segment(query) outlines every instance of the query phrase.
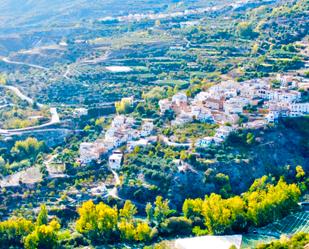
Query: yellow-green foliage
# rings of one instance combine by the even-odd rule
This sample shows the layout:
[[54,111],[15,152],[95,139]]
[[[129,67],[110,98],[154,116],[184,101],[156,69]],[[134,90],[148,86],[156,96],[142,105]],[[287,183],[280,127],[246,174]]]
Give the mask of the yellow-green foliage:
[[266,244],[261,244],[256,247],[258,249],[265,249],[290,248],[295,248],[295,249],[299,248],[299,249],[303,248],[307,248],[306,245],[308,245],[309,241],[309,234],[301,232],[301,233],[296,234],[289,239],[288,239],[284,237],[277,241],[274,241],[270,243]]
[[22,218],[13,218],[6,221],[0,222],[0,245],[5,245],[8,247],[10,246],[17,245],[21,245],[22,243],[23,237],[24,237],[31,233],[34,229],[34,224],[30,221],[26,219]]
[[20,247],[24,247],[26,249],[37,249],[41,248],[48,249],[56,249],[59,243],[59,237],[60,225],[57,220],[53,220],[48,224],[48,215],[47,211],[46,206],[42,205],[41,210],[38,216],[36,224],[29,220],[22,218],[12,218],[6,221],[0,222],[0,248]]
[[110,240],[113,234],[119,234],[121,240],[126,241],[149,241],[151,238],[152,228],[148,224],[148,223],[137,220],[133,218],[137,211],[136,207],[129,201],[127,201],[122,209],[119,210],[119,216],[117,208],[112,208],[102,202],[96,205],[91,201],[87,201],[77,210],[80,216],[76,223],[76,227],[77,231],[96,241],[106,241]]
[[52,249],[57,248],[58,242],[58,232],[60,229],[60,225],[56,220],[52,220],[48,225],[41,225],[37,226],[35,230],[25,238],[25,249],[38,249],[36,248]]
[[126,114],[130,113],[133,109],[133,104],[131,100],[132,99],[124,98],[120,101],[115,102],[115,107],[118,114]]
[[245,204],[243,200],[239,197],[235,197],[227,199],[223,199],[220,195],[215,194],[211,194],[208,198],[207,196],[203,203],[202,210],[202,214],[204,218],[204,223],[207,229],[210,234],[222,234],[228,232],[232,230],[232,226],[240,216],[241,217],[245,215]]
[[23,141],[17,141],[11,151],[14,154],[16,154],[18,159],[23,159],[26,157],[32,157],[32,158],[36,157],[39,152],[43,149],[44,145],[44,143],[42,142],[40,142],[35,138],[30,137]]
[[91,201],[86,201],[79,209],[78,207],[79,218],[76,223],[76,227],[77,231],[91,238],[96,238],[109,239],[112,232],[117,228],[118,216],[118,212],[117,208],[113,208],[101,202],[97,206]]
[[127,220],[128,221],[132,220],[134,216],[137,212],[137,210],[135,206],[136,205],[133,205],[131,201],[127,200],[125,203],[123,208],[121,209],[120,210],[119,214],[121,219]]
[[232,230],[241,231],[249,224],[260,226],[270,223],[287,215],[292,209],[296,207],[300,195],[300,191],[296,184],[288,184],[281,179],[280,179],[276,185],[267,183],[268,177],[265,176],[255,181],[252,185],[249,191],[242,196],[237,196],[227,199],[223,199],[220,195],[212,194],[204,199],[186,200],[183,205],[183,210],[184,216],[192,220],[202,219],[204,224],[205,229],[204,230],[199,227],[192,230],[197,234],[221,234],[231,232]]
[[248,208],[247,214],[250,221],[254,224],[258,226],[264,225],[270,222],[283,217],[283,216],[288,214],[290,209],[295,208],[300,195],[300,191],[296,184],[288,184],[281,179],[276,185],[267,184],[262,187],[246,193],[244,197],[247,203]]
[[[171,90],[169,89],[169,92],[165,91],[167,90],[163,87],[155,86],[157,87],[152,88],[149,92],[145,93],[144,93],[142,97],[146,100],[155,101],[157,101],[166,97],[167,97],[167,95]],[[174,92],[171,93],[174,94]]]

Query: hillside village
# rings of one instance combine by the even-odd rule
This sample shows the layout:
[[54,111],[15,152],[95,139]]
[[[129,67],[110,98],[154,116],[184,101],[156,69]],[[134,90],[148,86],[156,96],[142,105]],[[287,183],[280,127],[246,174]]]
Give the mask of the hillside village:
[[[197,140],[190,143],[178,143],[171,141],[166,137],[156,133],[156,128],[152,120],[142,120],[142,125],[137,125],[133,117],[122,115],[116,115],[110,126],[106,131],[103,139],[100,139],[94,142],[81,143],[80,148],[80,163],[85,164],[100,160],[105,155],[109,155],[109,164],[111,168],[116,169],[120,168],[123,156],[122,152],[116,149],[126,144],[126,151],[130,153],[137,147],[143,147],[160,140],[165,143],[171,146],[182,147],[206,147],[212,144],[218,144],[223,142],[228,137],[230,133],[242,128],[251,129],[258,129],[267,125],[278,122],[279,118],[294,117],[300,117],[309,114],[309,102],[302,99],[302,93],[297,90],[300,86],[306,86],[303,78],[279,74],[274,78],[265,78],[249,80],[239,83],[231,80],[212,86],[206,91],[199,92],[192,98],[187,97],[186,93],[180,92],[174,95],[169,99],[163,99],[158,102],[160,113],[162,115],[169,111],[175,112],[175,118],[171,121],[170,125],[180,127],[186,124],[194,122],[216,124],[219,126],[215,131],[214,136],[206,137],[202,137]],[[129,99],[130,105],[133,105],[133,98]],[[239,121],[245,116],[245,121],[241,122]],[[170,124],[165,124],[166,128]],[[276,87],[272,86],[276,83]]]

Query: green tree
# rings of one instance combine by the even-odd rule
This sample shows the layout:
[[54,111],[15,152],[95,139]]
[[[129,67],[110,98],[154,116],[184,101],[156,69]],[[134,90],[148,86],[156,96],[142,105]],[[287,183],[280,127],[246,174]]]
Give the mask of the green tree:
[[157,223],[160,224],[171,214],[173,213],[169,206],[169,200],[165,199],[164,201],[162,196],[157,196],[155,203],[154,214],[154,218]]
[[130,200],[126,200],[126,201],[123,208],[121,210],[120,208],[119,214],[120,218],[128,221],[132,220],[134,216],[137,212],[137,208],[136,207]]
[[246,137],[246,141],[248,145],[250,145],[254,143],[255,139],[255,138],[254,134],[249,132]]
[[105,204],[101,202],[96,205],[91,201],[86,201],[78,210],[79,218],[76,222],[76,227],[77,231],[85,235],[89,238],[95,241],[106,241],[111,239],[112,232],[117,229],[118,213],[117,208],[112,208]]
[[135,228],[133,223],[123,220],[118,224],[118,228],[120,233],[120,238],[124,241],[133,241],[135,238]]
[[2,174],[3,175],[7,174],[6,162],[5,162],[4,158],[0,156],[0,176]]
[[45,204],[42,204],[40,208],[40,211],[37,218],[36,223],[37,226],[43,225],[47,225],[48,223],[48,213],[47,208]]
[[203,200],[200,198],[196,199],[186,199],[183,204],[182,210],[184,215],[186,218],[194,220],[196,218],[201,218],[202,216]]
[[146,242],[151,240],[151,234],[152,230],[146,222],[140,222],[137,224],[136,231],[135,240],[137,241]]
[[240,216],[245,216],[245,204],[243,200],[239,197],[235,197],[227,199],[223,199],[220,195],[215,194],[211,194],[208,198],[207,196],[203,204],[203,208],[202,213],[204,218],[204,222],[205,226],[210,234],[219,234],[228,233],[232,231],[233,224],[235,223]]
[[151,203],[147,203],[145,209],[145,213],[146,211],[147,218],[149,222],[152,222],[154,218],[154,209]]
[[265,244],[261,244],[256,247],[256,249],[284,249],[293,248],[297,249],[306,248],[306,244],[307,246],[309,242],[309,233],[308,233],[301,232],[294,235],[289,239],[285,238],[281,238],[281,239],[277,241],[273,241],[269,243]]
[[296,165],[296,177],[299,181],[300,180],[304,178],[306,174],[302,167],[303,166],[298,165],[297,167]]
[[17,141],[11,150],[11,152],[13,155],[15,157],[20,160],[27,158],[25,157],[30,157],[31,159],[35,159],[38,154],[44,149],[44,143],[42,142],[40,142],[35,138],[30,137],[23,141]]
[[20,248],[23,244],[23,238],[28,235],[33,231],[35,227],[33,223],[30,221],[23,218],[12,218],[6,221],[0,222],[0,248],[9,248],[15,246],[19,246]]
[[48,225],[43,225],[37,226],[35,230],[25,238],[25,249],[53,249],[57,248],[59,244],[58,241],[58,233],[60,229],[60,225],[56,220],[52,220]]
[[191,233],[192,229],[192,221],[184,217],[172,217],[168,218],[163,222],[161,226],[164,233],[168,234],[183,235],[187,235]]
[[119,114],[127,114],[131,112],[132,112],[133,108],[133,103],[131,99],[129,98],[124,98],[120,101],[116,102],[115,103],[116,112]]
[[96,119],[95,124],[96,127],[101,130],[104,128],[105,118],[103,117],[99,117],[101,118]]
[[[253,224],[257,226],[261,226],[269,223],[275,220],[282,218],[290,213],[290,211],[297,207],[300,195],[300,191],[296,184],[288,184],[281,178],[276,185],[267,184],[260,187],[250,188],[251,191],[247,192],[244,196],[244,198],[248,205],[247,210],[247,215],[249,219]],[[265,181],[265,177],[263,181]]]
[[240,22],[237,27],[237,31],[238,35],[244,38],[252,39],[258,36],[258,33],[253,30],[253,25],[247,22]]

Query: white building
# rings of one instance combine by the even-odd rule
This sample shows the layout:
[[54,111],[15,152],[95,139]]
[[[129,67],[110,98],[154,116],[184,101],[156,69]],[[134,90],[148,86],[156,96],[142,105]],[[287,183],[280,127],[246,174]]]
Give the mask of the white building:
[[204,138],[197,140],[196,145],[196,146],[201,148],[205,148],[215,143],[214,138],[215,137],[205,137]]
[[131,129],[127,131],[125,135],[126,137],[126,138],[125,142],[129,140],[135,140],[141,137],[141,132],[139,130],[133,129]]
[[279,104],[282,102],[280,102],[273,104],[273,103],[269,105],[269,112],[266,116],[266,120],[271,123],[274,122],[275,122],[281,117],[286,117],[290,116],[290,108],[283,104]]
[[154,125],[152,120],[144,120],[144,121],[141,127],[140,135],[141,137],[145,137],[149,136],[153,133],[154,129]]
[[276,110],[272,110],[266,115],[266,119],[269,123],[273,123],[277,120],[278,120],[280,112]]
[[204,102],[205,100],[206,102],[206,99],[210,97],[210,94],[207,92],[201,92],[199,93],[195,96],[193,101],[191,101],[195,104],[200,104]]
[[185,93],[180,92],[180,93],[175,94],[172,98],[172,104],[179,106],[184,105],[182,104],[186,104],[188,103],[188,99]]
[[145,139],[139,139],[141,140],[133,141],[128,141],[127,144],[127,149],[130,153],[131,152],[133,151],[135,147],[146,147],[149,143],[149,141]]
[[210,110],[200,105],[192,105],[191,108],[191,114],[192,118],[194,118],[199,121],[204,122],[213,122],[212,114],[211,114]]
[[290,104],[290,116],[294,117],[301,116],[305,114],[309,114],[309,103],[294,103]]
[[228,103],[224,103],[224,110],[226,114],[239,114],[243,112],[243,107],[235,103],[231,102],[226,102]]
[[252,99],[258,97],[257,95],[256,97],[256,89],[253,87],[249,86],[245,86],[241,89],[240,96],[243,97],[250,98]]
[[236,97],[238,93],[237,89],[228,89],[224,92],[224,96],[227,98],[231,98]]
[[277,99],[274,100],[281,101],[291,103],[295,101],[299,101],[301,98],[301,93],[297,91],[280,91],[279,90]]
[[159,104],[159,106],[161,114],[164,114],[166,111],[171,109],[171,105],[172,105],[171,101],[170,101],[167,99],[164,99],[160,100],[158,104]]
[[219,138],[224,139],[228,137],[230,133],[234,131],[234,128],[230,126],[220,126],[216,131],[215,137]]
[[201,23],[198,21],[187,21],[185,22],[180,22],[181,29],[182,28],[184,28],[197,26]]
[[263,89],[258,89],[256,93],[257,96],[264,99],[272,101],[280,101],[290,103],[297,101],[299,101],[301,98],[301,93],[297,91],[285,91],[281,90]]
[[244,127],[248,129],[258,129],[263,127],[267,124],[267,120],[261,119],[262,120],[257,120],[249,122],[244,124]]
[[239,114],[243,112],[243,108],[250,103],[250,100],[248,98],[236,97],[234,98],[232,98],[224,102],[223,107],[226,114]]
[[123,125],[124,125],[125,121],[126,121],[126,117],[123,115],[116,115],[113,120],[111,124],[111,128],[118,127],[119,127]]
[[73,113],[73,116],[79,118],[83,116],[84,116],[88,115],[88,109],[84,108],[76,108]]
[[112,169],[119,169],[121,167],[123,155],[121,151],[114,151],[112,155],[109,158],[109,167]]
[[140,135],[139,131],[136,130],[132,128],[135,122],[134,118],[123,116],[125,115],[117,115],[113,120],[109,129],[106,131],[105,136],[105,140],[109,145],[113,144],[113,148],[118,147],[126,142],[130,139],[134,139],[139,137]]
[[218,100],[222,98],[222,97],[226,99],[227,98],[229,98],[236,97],[241,88],[241,85],[238,83],[234,81],[225,81],[213,86],[208,89],[208,92],[211,98],[218,99]]
[[96,142],[92,143],[85,142],[80,144],[79,152],[80,156],[80,162],[85,165],[89,164],[100,159],[101,155],[105,153],[106,151],[104,145],[100,143]]
[[188,113],[183,111],[178,115],[177,115],[176,119],[171,122],[172,125],[175,126],[179,125],[183,125],[187,123],[189,123],[193,121],[193,118],[191,114],[192,113]]
[[290,75],[285,75],[277,74],[276,77],[276,79],[280,82],[282,86],[286,87],[290,85],[296,86],[295,85],[294,77]]

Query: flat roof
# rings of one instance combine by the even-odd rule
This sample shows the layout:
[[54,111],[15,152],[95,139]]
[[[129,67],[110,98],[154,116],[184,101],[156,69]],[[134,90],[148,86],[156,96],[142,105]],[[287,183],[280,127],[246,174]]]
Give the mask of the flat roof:
[[240,248],[241,247],[242,239],[242,235],[230,235],[226,236],[207,236],[195,237],[191,238],[177,239],[175,242],[175,247],[178,249],[229,249],[232,245],[236,246],[236,248]]
[[113,154],[108,158],[111,159],[116,159],[114,160],[122,159],[123,155],[121,154]]

